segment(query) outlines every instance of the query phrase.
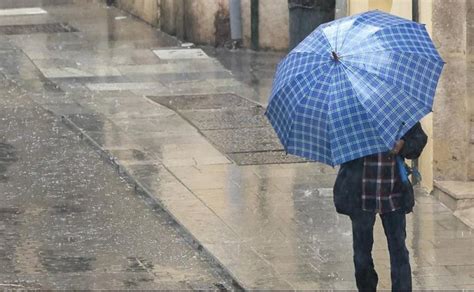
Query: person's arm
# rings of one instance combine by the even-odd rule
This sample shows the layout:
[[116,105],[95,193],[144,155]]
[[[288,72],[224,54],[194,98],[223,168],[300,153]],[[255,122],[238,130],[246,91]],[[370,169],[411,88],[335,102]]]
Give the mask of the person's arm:
[[423,130],[421,125],[419,122],[413,126],[400,140],[404,141],[402,146],[398,153],[401,156],[406,159],[414,159],[418,158],[421,154],[427,142],[427,136]]

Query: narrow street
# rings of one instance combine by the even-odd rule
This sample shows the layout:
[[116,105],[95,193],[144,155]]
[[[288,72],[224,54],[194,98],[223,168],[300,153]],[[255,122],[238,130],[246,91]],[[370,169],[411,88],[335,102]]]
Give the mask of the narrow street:
[[[0,194],[0,288],[73,289],[234,289],[233,282],[247,289],[355,289],[350,219],[335,212],[331,190],[338,169],[287,155],[264,115],[275,66],[283,53],[241,51],[235,52],[207,47],[183,49],[179,40],[157,30],[119,9],[107,7],[102,1],[64,0],[19,0],[0,2],[0,97]],[[415,212],[407,217],[407,243],[412,262],[414,289],[474,289],[474,232],[434,197],[417,190]],[[375,227],[374,260],[380,276],[379,288],[390,289],[389,257],[383,230],[379,219]],[[5,10],[27,7],[33,10]]]
[[0,211],[0,288],[57,289],[216,289],[229,287],[229,280],[220,276],[220,271],[211,261],[196,250],[169,215],[140,198],[131,185],[119,176],[110,163],[106,163],[89,145],[79,139],[63,122],[32,102],[24,92],[3,78],[1,88],[0,162],[1,170],[0,186],[2,195]]
[[[140,197],[131,185],[121,178],[111,164],[103,160],[96,151],[63,123],[60,117],[48,112],[32,100],[32,95],[59,98],[64,94],[54,86],[32,93],[29,89],[39,83],[48,86],[48,82],[28,59],[21,49],[11,44],[11,40],[2,33],[0,40],[1,76],[0,123],[0,187],[1,191],[0,220],[0,289],[169,289],[173,290],[194,289],[222,289],[230,287],[230,279],[222,276],[222,272],[212,260],[198,251],[189,238],[167,213]],[[1,25],[22,23],[25,18],[0,17]],[[33,36],[52,37],[57,35],[40,34]],[[17,40],[28,42],[28,36]]]

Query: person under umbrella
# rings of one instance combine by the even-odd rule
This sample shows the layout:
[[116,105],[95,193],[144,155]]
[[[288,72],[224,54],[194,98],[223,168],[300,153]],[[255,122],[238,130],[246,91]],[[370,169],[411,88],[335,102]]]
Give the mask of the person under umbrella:
[[427,142],[427,137],[419,122],[407,132],[396,144],[392,150],[367,156],[344,163],[340,167],[334,187],[334,201],[337,212],[350,216],[352,224],[354,259],[356,283],[359,290],[370,291],[375,291],[377,286],[378,278],[374,265],[371,253],[373,244],[373,230],[376,214],[380,214],[388,244],[391,270],[392,290],[401,290],[408,291],[412,290],[411,271],[408,251],[405,244],[406,234],[406,221],[405,214],[412,212],[415,203],[413,188],[410,183],[403,183],[400,173],[397,167],[396,154],[405,159],[414,159],[418,158]]
[[405,214],[413,211],[414,201],[413,189],[408,179],[403,159],[414,159],[420,155],[428,139],[418,121],[432,111],[434,94],[444,63],[433,44],[424,26],[418,23],[376,10],[340,19],[321,25],[285,57],[279,64],[275,75],[266,115],[287,152],[333,166],[341,165],[334,188],[334,200],[337,212],[350,216],[352,221],[355,275],[358,289],[375,291],[378,281],[371,254],[373,242],[373,230],[376,214],[380,214],[388,241],[390,254],[392,290],[412,290],[411,273],[408,251],[405,244],[406,232]]

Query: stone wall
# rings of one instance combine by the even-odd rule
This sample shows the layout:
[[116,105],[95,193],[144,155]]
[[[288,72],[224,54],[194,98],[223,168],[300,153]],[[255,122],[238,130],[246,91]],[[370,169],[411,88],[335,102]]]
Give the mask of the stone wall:
[[184,37],[184,0],[160,0],[160,28],[169,34],[176,36],[181,39],[185,38]]
[[470,147],[470,142],[472,110],[472,88],[469,83],[473,81],[468,72],[472,70],[472,48],[468,45],[467,32],[467,24],[471,16],[468,11],[468,1],[450,0],[433,0],[433,38],[443,58],[447,62],[440,80],[434,106],[433,125],[434,177],[438,180],[454,180],[463,181],[468,180],[471,162]]
[[[123,9],[153,25],[160,27],[163,31],[184,40],[198,44],[222,45],[230,39],[230,32],[228,0],[117,0],[117,6]],[[286,50],[288,46],[288,28],[289,14],[287,0],[259,0],[259,41],[261,49],[280,50]],[[241,0],[243,43],[244,47],[250,47],[251,31],[250,0]]]
[[134,15],[155,26],[159,25],[160,17],[160,0],[116,0],[117,6],[122,9]]
[[[259,0],[259,45],[261,49],[280,50],[287,50],[289,43],[289,19],[288,0]],[[245,47],[250,47],[251,37],[251,19],[250,0],[241,0],[242,19],[243,31],[243,43]]]
[[288,0],[259,0],[259,44],[260,48],[265,49],[284,50],[288,48],[289,42],[289,19]]
[[471,1],[467,1],[467,17],[466,15],[467,23],[467,30],[466,34],[467,38],[467,47],[466,51],[467,55],[467,82],[468,86],[467,90],[468,94],[468,104],[470,111],[470,146],[469,153],[470,153],[468,169],[468,179],[474,181],[474,1],[470,0]]
[[184,0],[184,38],[188,41],[198,44],[205,44],[218,45],[230,39],[230,35],[228,7],[228,0],[202,0],[198,1],[190,0]]

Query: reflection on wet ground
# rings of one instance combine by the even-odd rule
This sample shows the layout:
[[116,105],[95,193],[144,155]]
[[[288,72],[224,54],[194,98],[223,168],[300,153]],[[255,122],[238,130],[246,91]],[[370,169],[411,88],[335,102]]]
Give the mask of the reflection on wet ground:
[[[27,21],[22,17],[0,18],[0,25],[19,25],[37,23],[68,23],[79,32],[0,36],[0,60],[5,64],[0,74],[22,89],[22,93],[9,92],[17,99],[0,99],[1,106],[17,107],[27,97],[59,116],[119,166],[119,171],[134,180],[146,199],[162,206],[216,259],[246,288],[313,289],[354,289],[350,222],[347,217],[336,214],[332,203],[331,190],[337,170],[317,163],[290,163],[261,115],[263,109],[248,100],[264,105],[278,54],[203,50],[219,59],[187,56],[182,59],[159,58],[181,48],[176,40],[115,9],[108,9],[103,5],[71,0],[74,5],[42,6],[49,14],[34,16]],[[155,218],[129,191],[124,194],[114,188],[117,176],[104,170],[98,159],[80,144],[68,142],[71,137],[60,125],[40,124],[34,125],[55,133],[55,139],[43,138],[22,143],[10,131],[25,132],[25,139],[31,136],[31,119],[16,119],[29,114],[18,108],[8,125],[0,129],[2,134],[11,133],[4,139],[22,153],[30,153],[29,159],[21,159],[7,168],[15,177],[10,176],[6,183],[17,183],[6,193],[6,206],[19,209],[4,209],[7,226],[4,237],[10,243],[4,259],[6,271],[35,271],[49,265],[63,267],[69,264],[83,270],[82,274],[69,273],[59,287],[82,287],[84,279],[93,287],[118,287],[143,288],[171,285],[198,287],[218,282],[192,250],[185,249],[181,238],[170,233],[175,227],[162,212]],[[474,288],[474,233],[431,196],[418,192],[415,212],[408,216],[408,246],[411,253],[415,288],[435,289]],[[381,224],[376,223],[374,258],[380,278],[380,288],[390,288],[389,258]],[[58,282],[40,275],[28,278],[49,287]],[[5,273],[8,284],[20,276]],[[16,232],[10,228],[24,222],[23,228]],[[171,279],[191,279],[184,284]],[[152,246],[165,246],[165,250],[154,250]],[[13,169],[18,164],[29,171]],[[28,195],[15,197],[19,190]]]
[[[39,82],[49,82],[17,47],[8,45],[11,40],[0,37],[2,63],[0,78],[0,117],[0,185],[1,191],[0,222],[0,288],[5,289],[169,289],[218,289],[231,286],[229,282],[209,259],[198,252],[188,243],[188,239],[168,214],[159,209],[150,209],[128,184],[86,144],[78,140],[77,135],[66,128],[59,118],[55,118],[30,100],[44,97],[58,109],[66,102],[65,93],[46,86],[26,86]],[[139,159],[141,154],[133,153],[132,159]]]
[[205,257],[194,249],[172,219],[160,209],[151,210],[126,182],[86,144],[79,141],[74,133],[65,127],[59,118],[54,118],[42,109],[20,96],[10,94],[11,87],[2,87],[2,104],[10,100],[15,102],[15,106],[1,106],[0,113],[2,117],[0,132],[3,141],[8,141],[12,144],[0,143],[1,198],[0,217],[0,288],[79,289],[187,289],[230,287],[229,281],[220,276],[220,271]]
[[12,145],[4,143],[0,143],[0,182],[6,182],[8,178],[5,173],[6,173],[7,169],[8,166],[16,161],[17,161],[17,157],[15,148]]

